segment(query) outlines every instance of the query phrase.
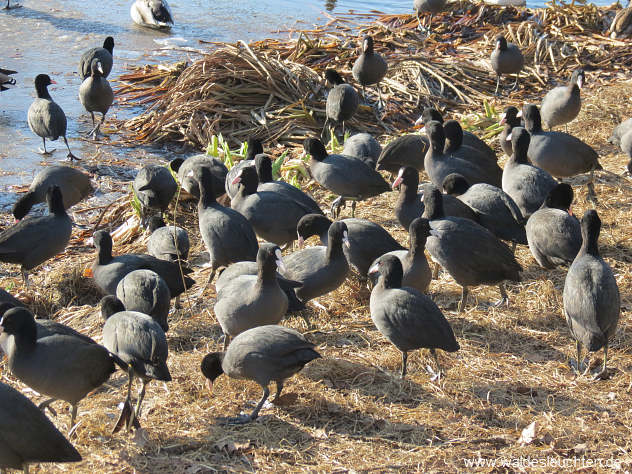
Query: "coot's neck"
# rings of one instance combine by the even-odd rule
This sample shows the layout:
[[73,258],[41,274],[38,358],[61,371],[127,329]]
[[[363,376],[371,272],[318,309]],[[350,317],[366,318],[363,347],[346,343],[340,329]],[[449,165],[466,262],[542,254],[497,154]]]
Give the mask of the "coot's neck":
[[534,116],[527,119],[525,121],[525,127],[528,132],[532,134],[542,132],[541,117],[539,116]]
[[529,164],[528,157],[528,147],[518,145],[513,147],[513,153],[509,160],[517,164]]
[[198,206],[202,208],[210,207],[216,204],[216,199],[214,193],[212,189],[212,185],[209,186],[209,182],[200,182],[199,185],[200,198]]
[[343,241],[339,238],[334,239],[330,239],[328,243],[327,250],[327,259],[330,260],[341,257],[345,258],[342,246],[343,246]]
[[104,245],[101,245],[98,249],[97,260],[97,264],[100,265],[105,265],[109,263],[113,260],[112,251],[111,247],[108,247]]
[[21,328],[20,334],[14,334],[15,350],[16,353],[21,353],[30,352],[35,349],[37,341],[37,331],[34,319]]
[[440,196],[439,199],[434,198],[424,202],[425,208],[423,217],[429,220],[433,220],[442,219],[445,217],[443,206],[443,200]]
[[47,85],[42,83],[42,84],[38,83],[35,87],[36,87],[36,94],[38,98],[52,100],[52,98],[49,93]]
[[418,184],[418,178],[410,177],[409,182],[403,181],[400,185],[400,193],[399,200],[406,203],[411,203],[415,201],[418,196],[417,192]]
[[419,255],[424,255],[425,247],[427,238],[424,236],[419,236],[415,234],[411,234],[409,242],[409,253],[413,258]]
[[58,217],[63,217],[67,216],[67,214],[63,204],[63,201],[60,196],[59,198],[53,199],[49,206],[49,213],[54,215]]
[[402,284],[402,280],[403,276],[401,271],[399,272],[395,271],[391,271],[384,275],[381,275],[377,285],[383,289],[390,289],[401,288]]
[[590,229],[586,230],[582,226],[582,234],[583,240],[582,245],[580,249],[579,254],[587,254],[591,255],[595,257],[600,257],[598,245],[598,241],[599,231],[595,231],[594,229]]
[[271,163],[269,159],[263,159],[259,161],[256,161],[256,167],[259,183],[263,183],[272,182],[273,180]]
[[265,261],[260,265],[258,265],[257,279],[260,284],[268,284],[277,282],[276,271],[276,266],[273,262]]

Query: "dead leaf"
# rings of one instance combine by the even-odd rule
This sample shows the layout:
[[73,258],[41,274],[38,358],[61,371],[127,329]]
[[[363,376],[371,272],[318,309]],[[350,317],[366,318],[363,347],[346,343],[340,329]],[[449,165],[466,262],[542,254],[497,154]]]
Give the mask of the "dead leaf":
[[534,421],[525,428],[524,428],[518,441],[521,445],[525,445],[533,443],[536,439],[539,428],[537,421]]
[[213,446],[218,450],[227,452],[227,454],[232,455],[238,453],[247,451],[251,446],[252,444],[250,440],[246,440],[245,442],[237,442],[230,440],[223,440],[217,443]]

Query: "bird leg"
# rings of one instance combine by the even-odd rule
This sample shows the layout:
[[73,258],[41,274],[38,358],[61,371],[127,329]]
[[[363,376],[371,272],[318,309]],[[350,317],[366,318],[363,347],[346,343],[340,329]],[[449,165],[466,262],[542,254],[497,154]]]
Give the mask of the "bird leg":
[[138,394],[138,398],[135,410],[136,418],[140,418],[141,409],[141,405],[145,395],[145,391],[147,382],[146,383],[145,379],[141,378],[141,387]]
[[440,379],[443,373],[443,371],[438,359],[437,351],[433,348],[431,348],[430,351],[433,356],[434,359],[437,367],[437,371],[433,373],[431,370],[432,377],[431,380],[434,381]]
[[495,91],[494,95],[498,96],[498,92],[500,79],[500,75],[498,73],[497,78],[497,82]]
[[581,344],[579,340],[577,340],[576,343],[576,355],[577,359],[575,365],[571,360],[570,364],[571,368],[575,373],[577,376],[581,375],[582,370],[581,349]]
[[463,312],[465,308],[466,302],[467,300],[468,290],[467,286],[463,286],[462,289],[462,295],[461,300],[458,307],[458,312]]
[[53,416],[57,416],[57,413],[50,405],[58,399],[52,398],[49,399],[43,402],[38,405],[38,408],[45,412],[46,408],[50,411]]
[[517,242],[512,242],[512,249],[511,247],[512,254],[516,255],[515,254],[516,249],[517,245]]
[[418,29],[421,31],[423,31],[423,26],[422,26],[418,10],[415,10],[416,14],[416,17],[418,21]]
[[73,404],[71,410],[71,419],[70,426],[68,434],[68,437],[71,437],[75,429],[75,424],[78,408],[78,404]]
[[384,105],[381,94],[380,83],[378,82],[376,86],[378,93],[378,98],[377,109],[383,109],[384,107]]
[[21,268],[21,272],[23,281],[24,284],[27,289],[30,287],[30,284],[28,276],[28,272],[23,268]]
[[355,200],[353,200],[352,203],[352,218],[356,217],[355,216],[355,212],[356,206],[357,201]]
[[441,268],[439,263],[434,263],[433,268],[432,275],[432,279],[438,279],[439,273]]
[[68,150],[68,152],[67,156],[68,160],[72,162],[73,160],[80,161],[80,158],[79,158],[71,152],[68,142],[65,136],[63,138]]
[[263,388],[263,393],[262,397],[257,405],[253,411],[250,415],[241,415],[236,417],[218,418],[218,420],[224,424],[244,424],[255,420],[258,416],[260,410],[269,396],[269,389],[267,386]]
[[338,197],[338,198],[333,201],[330,210],[332,217],[335,219],[339,216],[341,208],[346,208],[346,203],[345,199],[341,196]]
[[500,291],[501,297],[501,299],[495,302],[493,306],[498,307],[504,304],[509,307],[509,299],[506,291],[504,282],[501,282],[498,286]]
[[326,117],[321,134],[321,138],[323,141],[324,143],[324,139],[325,131],[326,131],[329,118],[327,117]]
[[590,179],[588,183],[587,184],[588,191],[587,196],[587,201],[590,202],[593,208],[594,209],[597,203],[597,198],[596,193],[594,187],[594,170],[590,170]]
[[45,139],[44,137],[42,138],[43,142],[43,149],[41,148],[38,149],[38,152],[43,155],[45,155],[47,156],[52,154],[55,150],[56,149],[53,149],[49,151],[46,150],[46,146]]
[[230,343],[231,337],[231,336],[225,333],[224,336],[223,347],[223,351],[226,352]]
[[404,379],[406,375],[407,369],[407,361],[408,355],[406,351],[402,351],[402,364],[401,375],[402,379]]
[[519,76],[520,72],[519,71],[516,75],[516,78],[513,86],[511,90],[513,90],[512,91],[517,89],[519,81]]
[[602,370],[596,374],[593,378],[593,380],[607,380],[609,377],[609,373],[607,367],[607,359],[608,343],[607,340],[604,346],[604,358],[603,363]]
[[278,401],[281,395],[281,392],[283,388],[283,381],[276,381],[276,391],[274,399],[271,401],[274,403]]
[[131,398],[131,392],[134,375],[132,364],[128,364],[128,383],[127,394],[119,417],[112,431],[113,434],[121,430],[124,425],[128,432],[131,428],[131,426],[138,428],[141,426],[135,416],[134,410],[132,409]]
[[362,95],[365,103],[368,104],[368,101],[366,97],[365,87],[366,86],[362,85]]

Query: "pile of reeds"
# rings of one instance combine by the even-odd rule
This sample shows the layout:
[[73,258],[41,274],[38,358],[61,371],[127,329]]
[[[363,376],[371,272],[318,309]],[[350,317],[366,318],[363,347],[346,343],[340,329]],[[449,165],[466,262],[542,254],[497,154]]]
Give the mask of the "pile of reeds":
[[[502,8],[462,1],[454,9],[434,18],[432,35],[424,38],[417,29],[417,21],[413,15],[374,15],[368,24],[359,24],[352,14],[333,19],[322,28],[299,32],[293,40],[270,39],[252,43],[215,43],[209,53],[186,68],[157,66],[137,69],[119,79],[123,84],[118,93],[122,100],[152,104],[147,112],[123,124],[132,140],[143,142],[167,141],[182,142],[204,148],[214,134],[220,133],[232,144],[243,142],[249,135],[286,144],[300,143],[305,136],[319,134],[324,124],[325,84],[322,74],[326,68],[337,68],[352,85],[351,67],[359,52],[359,38],[367,33],[374,37],[377,49],[389,62],[389,72],[380,87],[387,106],[382,110],[362,105],[349,126],[379,136],[409,129],[421,108],[428,105],[460,112],[476,107],[493,94],[496,79],[488,64],[495,37],[501,33],[520,46],[527,58],[522,80],[523,87],[513,95],[522,99],[538,96],[552,78],[563,81],[577,65],[609,70],[631,64],[632,54],[626,44],[603,36],[616,13],[612,9],[583,4],[554,6],[546,9]],[[374,87],[367,90],[369,102],[377,100]]]

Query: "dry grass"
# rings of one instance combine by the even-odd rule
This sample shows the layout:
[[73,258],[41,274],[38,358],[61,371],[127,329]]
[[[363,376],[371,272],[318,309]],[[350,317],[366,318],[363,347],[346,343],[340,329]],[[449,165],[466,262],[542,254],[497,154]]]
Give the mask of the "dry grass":
[[[630,180],[617,176],[626,160],[605,142],[614,124],[628,117],[632,83],[622,81],[622,76],[590,73],[581,116],[569,126],[571,132],[592,144],[599,152],[606,172],[599,174],[596,187],[600,200],[597,208],[603,223],[600,241],[602,254],[615,271],[622,298],[621,323],[611,346],[609,365],[615,372],[611,380],[598,382],[574,376],[567,365],[574,348],[560,309],[565,270],[545,271],[537,267],[527,248],[519,246],[516,256],[525,269],[523,282],[510,287],[511,307],[489,308],[489,303],[497,298],[496,288],[474,288],[466,313],[454,312],[461,291],[446,273],[431,283],[431,293],[451,323],[462,349],[456,355],[439,354],[447,376],[433,383],[424,368],[432,360],[422,351],[411,355],[407,380],[398,378],[400,355],[371,324],[366,290],[353,280],[319,301],[329,308],[328,314],[310,310],[314,329],[307,336],[318,345],[323,358],[308,365],[299,375],[289,380],[279,405],[263,411],[259,421],[245,426],[221,426],[214,419],[252,409],[247,404],[258,399],[261,391],[255,383],[219,378],[213,397],[205,391],[198,364],[205,353],[219,348],[220,330],[213,316],[214,293],[211,288],[199,300],[192,297],[170,318],[169,365],[174,380],[165,387],[155,383],[149,386],[141,422],[145,431],[139,435],[110,434],[124,390],[125,376],[119,371],[108,384],[80,404],[80,425],[72,441],[85,458],[81,464],[42,466],[46,472],[111,472],[194,473],[219,471],[390,471],[457,472],[474,471],[464,465],[464,458],[502,459],[559,457],[616,458],[628,471],[632,466],[632,330],[628,316],[632,307],[632,246],[630,224],[632,197]],[[81,275],[94,253],[84,245],[87,233],[77,234],[68,251],[32,277],[35,289],[19,293],[42,315],[48,314],[100,340],[101,329],[97,305],[99,296],[91,281]],[[408,236],[396,223],[392,212],[395,192],[358,205],[358,215],[379,222],[405,244]],[[189,230],[194,244],[192,255],[202,251],[194,213],[180,205],[177,220]],[[131,215],[123,200],[109,210],[103,221],[115,227]],[[580,216],[586,210],[584,176],[573,180],[576,197],[574,212]],[[518,440],[524,428],[536,420],[539,428],[535,441],[523,446]],[[143,251],[142,239],[134,238],[115,245],[115,252]],[[1,281],[4,287],[22,288],[17,272]],[[316,188],[311,188],[325,209],[332,198]],[[3,381],[24,389],[1,364]],[[65,410],[53,421],[64,430],[70,417]],[[293,316],[285,324],[305,332],[304,322]],[[478,468],[486,472],[524,471],[523,468]],[[194,277],[203,284],[208,272],[198,268]],[[562,469],[535,467],[534,471],[549,472]],[[601,361],[601,353],[591,358],[594,365]],[[90,222],[95,223],[100,212],[94,212]],[[603,467],[584,472],[606,472]],[[189,294],[200,291],[197,284]]]

